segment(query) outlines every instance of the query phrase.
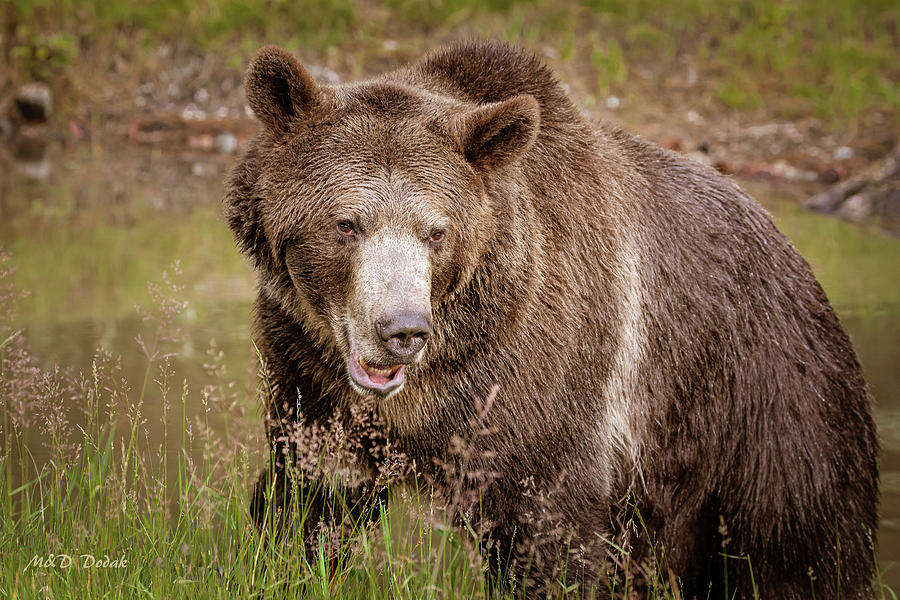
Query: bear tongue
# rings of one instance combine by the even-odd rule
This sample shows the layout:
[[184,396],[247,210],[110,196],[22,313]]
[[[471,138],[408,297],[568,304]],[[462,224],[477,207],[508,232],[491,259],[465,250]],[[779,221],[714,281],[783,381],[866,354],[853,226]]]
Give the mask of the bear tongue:
[[372,382],[382,386],[392,380],[399,370],[401,365],[383,367],[370,364],[360,357],[359,361],[364,370]]
[[367,370],[367,373],[372,382],[379,385],[383,385],[389,382],[393,377],[393,372],[388,375],[383,375],[379,373],[375,373]]

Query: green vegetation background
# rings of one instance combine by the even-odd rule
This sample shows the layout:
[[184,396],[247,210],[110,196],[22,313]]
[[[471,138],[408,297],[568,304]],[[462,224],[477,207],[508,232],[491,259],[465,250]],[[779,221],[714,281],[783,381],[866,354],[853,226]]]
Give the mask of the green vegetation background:
[[62,80],[87,59],[97,67],[124,58],[139,64],[141,52],[165,42],[220,54],[223,63],[237,68],[261,42],[282,43],[294,49],[323,54],[335,50],[364,54],[387,40],[434,40],[457,35],[489,35],[532,45],[547,44],[558,50],[561,60],[585,61],[600,91],[629,83],[631,65],[650,62],[664,64],[685,53],[696,55],[701,65],[701,75],[724,106],[748,109],[764,107],[790,116],[813,114],[848,125],[865,124],[874,110],[895,115],[900,103],[900,63],[897,59],[900,4],[893,0],[666,0],[585,0],[581,2],[550,0],[389,0],[384,3],[343,0],[271,0],[253,3],[235,0],[7,0],[3,18],[4,58],[17,79]]

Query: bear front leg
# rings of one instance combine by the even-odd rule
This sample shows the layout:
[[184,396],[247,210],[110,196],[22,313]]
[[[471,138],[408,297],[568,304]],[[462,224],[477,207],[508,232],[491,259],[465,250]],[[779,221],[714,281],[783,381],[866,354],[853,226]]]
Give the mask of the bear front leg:
[[293,453],[285,451],[284,444],[275,443],[268,467],[260,474],[253,490],[250,511],[252,519],[258,530],[277,539],[300,539],[307,552],[315,553],[320,544],[325,544],[326,553],[334,555],[341,549],[343,542],[363,527],[378,518],[382,506],[386,501],[386,490],[376,488],[374,478],[348,479],[346,471],[337,466],[333,472],[327,464],[315,473],[306,473],[292,458]]
[[[489,509],[483,518],[494,526],[485,529],[481,540],[483,555],[487,563],[486,581],[489,597],[507,595],[529,598],[565,596],[577,589],[576,597],[591,597],[600,600],[607,600],[613,587],[606,578],[608,548],[602,539],[613,539],[614,533],[605,530],[604,535],[579,535],[576,520],[565,515],[564,507],[552,501],[552,495],[543,490],[532,497],[527,497],[517,490],[500,491],[501,485],[488,492],[481,501]],[[593,525],[609,520],[606,514],[591,514],[587,509],[583,511]],[[588,546],[578,540],[595,539],[595,545]],[[491,512],[491,508],[499,509],[501,505],[509,511]]]
[[499,597],[505,594],[515,597],[535,598],[540,597],[557,597],[577,589],[576,597],[590,597],[600,600],[610,599],[610,587],[601,574],[602,564],[575,551],[576,547],[565,541],[536,544],[533,530],[526,523],[514,529],[496,528],[484,535],[482,544],[487,562],[486,585],[489,597]]

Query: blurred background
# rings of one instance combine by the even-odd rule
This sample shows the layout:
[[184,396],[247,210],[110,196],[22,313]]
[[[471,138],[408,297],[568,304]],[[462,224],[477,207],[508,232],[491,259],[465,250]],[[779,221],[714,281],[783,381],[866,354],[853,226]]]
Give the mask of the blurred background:
[[[98,347],[121,358],[123,372],[139,382],[147,363],[134,342],[145,322],[134,306],[151,300],[147,284],[180,260],[187,307],[180,316],[176,365],[192,386],[208,380],[210,356],[223,356],[232,373],[252,372],[248,325],[253,279],[220,216],[223,177],[257,127],[245,104],[241,84],[242,69],[260,44],[279,43],[297,54],[321,82],[335,83],[373,76],[455,39],[480,35],[523,45],[547,61],[587,114],[616,123],[729,174],[771,211],[777,224],[811,264],[854,340],[875,400],[882,445],[882,511],[878,558],[885,582],[900,589],[900,393],[900,136],[900,5],[894,0],[752,0],[586,0],[582,2],[554,0],[392,0],[385,3],[343,0],[275,0],[247,3],[232,0],[4,0],[0,5],[0,250],[10,254],[15,288],[27,292],[9,317],[42,362],[88,372]],[[256,406],[231,406],[255,428],[263,429]]]

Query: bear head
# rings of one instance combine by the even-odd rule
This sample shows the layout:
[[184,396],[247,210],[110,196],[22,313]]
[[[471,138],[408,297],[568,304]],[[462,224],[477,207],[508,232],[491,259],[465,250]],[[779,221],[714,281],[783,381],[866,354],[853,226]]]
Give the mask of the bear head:
[[253,58],[244,80],[248,102],[263,128],[231,175],[226,201],[226,216],[239,243],[258,271],[261,293],[267,294],[301,325],[323,355],[336,356],[346,364],[347,381],[359,394],[387,396],[402,388],[417,364],[428,360],[445,337],[445,307],[472,278],[489,237],[503,234],[504,222],[485,192],[486,181],[512,169],[534,142],[539,128],[540,108],[532,95],[515,96],[499,102],[475,105],[399,81],[385,79],[344,86],[321,86],[288,51],[275,47],[265,47]]

